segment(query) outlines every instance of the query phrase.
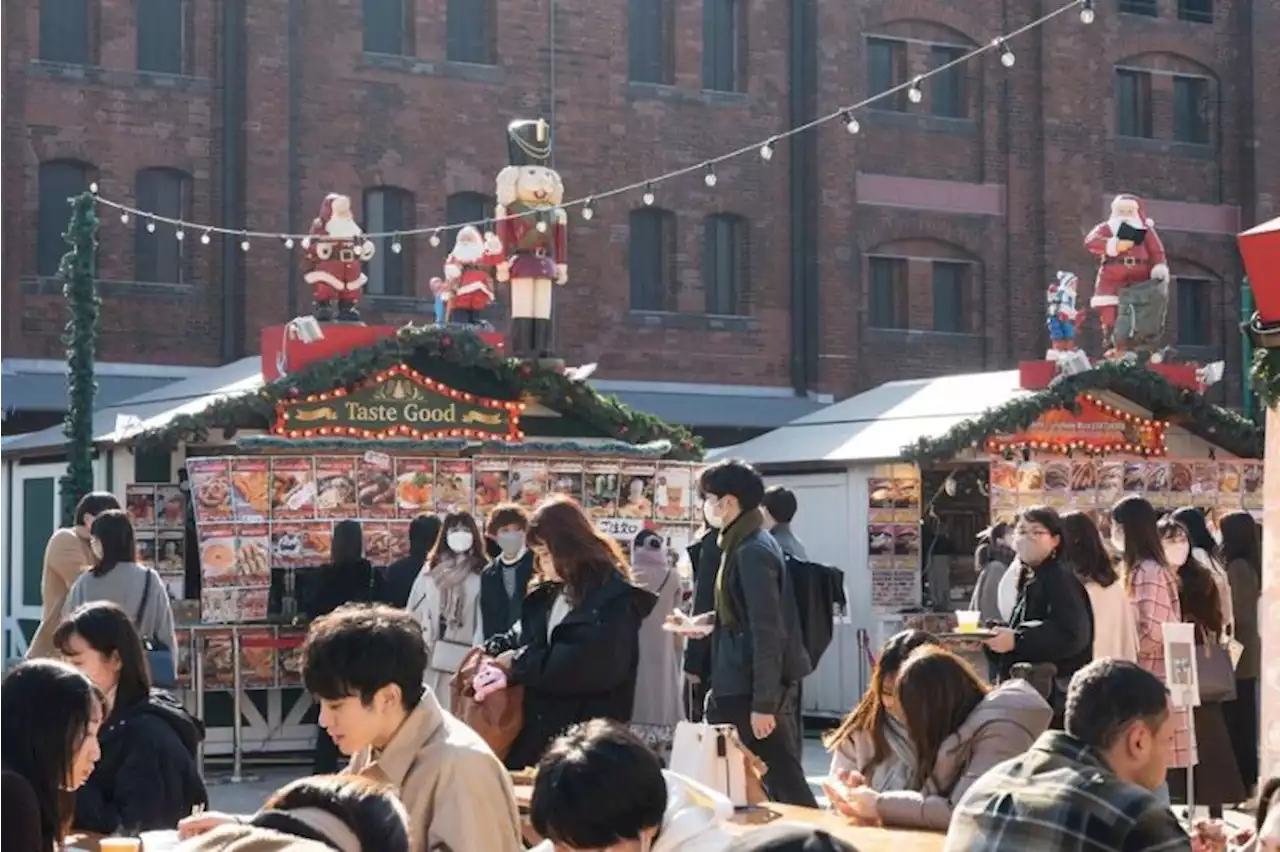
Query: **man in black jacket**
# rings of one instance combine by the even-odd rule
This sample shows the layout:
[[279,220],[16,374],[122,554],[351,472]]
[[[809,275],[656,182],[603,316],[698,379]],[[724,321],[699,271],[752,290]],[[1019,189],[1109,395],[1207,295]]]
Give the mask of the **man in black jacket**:
[[[696,616],[714,611],[716,577],[719,570],[721,553],[717,542],[719,530],[708,525],[706,532],[687,549],[693,569],[693,599],[692,614]],[[692,721],[700,723],[703,719],[705,702],[710,683],[711,667],[711,638],[689,638],[686,643],[683,662],[683,667],[686,683],[685,696],[687,717]]]
[[704,470],[698,482],[708,523],[720,529],[721,566],[716,578],[711,657],[711,687],[706,719],[713,724],[734,724],[745,745],[769,767],[763,781],[772,801],[781,803],[817,807],[802,767],[795,724],[795,707],[799,682],[812,670],[800,631],[798,612],[781,547],[764,528],[760,508],[765,489],[759,473],[743,461],[725,460]]
[[380,575],[376,597],[379,602],[402,608],[406,607],[411,589],[418,576],[422,571],[428,556],[440,533],[441,521],[436,515],[420,514],[411,521],[409,528],[409,555],[379,570]]

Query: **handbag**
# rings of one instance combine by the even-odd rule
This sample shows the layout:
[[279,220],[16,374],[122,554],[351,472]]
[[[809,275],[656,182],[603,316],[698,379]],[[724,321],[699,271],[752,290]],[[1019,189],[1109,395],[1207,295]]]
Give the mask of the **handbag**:
[[451,712],[480,736],[500,760],[504,760],[524,725],[524,688],[520,686],[509,686],[491,694],[482,701],[476,701],[473,680],[483,665],[490,663],[507,670],[481,648],[470,648],[451,680]]
[[459,671],[473,648],[470,644],[455,642],[443,639],[437,639],[432,649],[429,668],[435,672],[452,675]]
[[1212,638],[1208,638],[1198,649],[1197,669],[1201,704],[1234,701],[1237,697],[1235,673],[1230,651]]
[[754,806],[767,800],[762,779],[768,767],[744,746],[734,726],[682,721],[676,725],[671,752],[671,771],[702,784],[725,795],[738,808]]
[[[141,636],[153,685],[165,689],[173,689],[177,687],[176,668],[173,649],[169,648],[154,635],[150,637]],[[148,568],[142,599],[135,618],[135,622],[141,635],[142,620],[146,610],[153,578],[152,572]]]

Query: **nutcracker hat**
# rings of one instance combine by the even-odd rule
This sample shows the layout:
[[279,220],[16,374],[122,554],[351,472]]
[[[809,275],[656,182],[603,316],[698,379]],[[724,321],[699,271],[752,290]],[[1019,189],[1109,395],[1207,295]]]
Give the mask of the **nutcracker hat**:
[[507,129],[509,156],[509,164],[513,166],[549,166],[552,145],[551,140],[551,129],[549,123],[542,119],[531,120],[527,119],[511,121]]
[[1120,193],[1114,197],[1111,203],[1111,210],[1114,210],[1116,204],[1125,201],[1131,202],[1137,205],[1139,218],[1143,221],[1148,228],[1154,227],[1154,222],[1148,215],[1146,203],[1143,199],[1135,195],[1128,193]]

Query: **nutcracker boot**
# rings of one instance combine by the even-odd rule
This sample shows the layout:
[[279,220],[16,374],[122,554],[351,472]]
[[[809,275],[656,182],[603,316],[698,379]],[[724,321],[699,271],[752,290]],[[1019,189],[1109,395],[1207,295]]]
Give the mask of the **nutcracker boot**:
[[332,300],[325,299],[314,301],[314,318],[319,322],[330,322],[335,319],[334,304]]
[[531,344],[529,340],[531,319],[522,317],[513,317],[510,326],[508,344],[510,355],[519,358],[526,358],[531,356]]
[[360,321],[360,315],[357,308],[357,303],[354,301],[340,300],[338,307],[338,314],[337,318],[339,322],[346,322],[355,323]]

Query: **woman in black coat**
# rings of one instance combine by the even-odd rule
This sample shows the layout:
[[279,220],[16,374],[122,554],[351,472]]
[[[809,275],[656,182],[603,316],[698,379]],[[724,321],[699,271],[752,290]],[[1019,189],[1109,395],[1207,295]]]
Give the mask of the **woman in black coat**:
[[69,662],[89,677],[107,698],[107,716],[98,734],[101,756],[90,777],[76,794],[74,828],[104,834],[170,829],[191,813],[194,806],[207,804],[208,799],[196,759],[198,746],[204,735],[203,726],[189,715],[176,699],[161,690],[152,690],[141,640],[128,615],[113,603],[99,601],[76,609],[54,634],[54,644]]
[[521,621],[515,630],[492,638],[486,647],[508,671],[506,685],[524,687],[524,724],[505,761],[512,770],[534,766],[553,739],[573,725],[601,717],[630,722],[639,660],[639,628],[657,601],[654,595],[631,584],[628,567],[616,542],[598,533],[577,504],[567,499],[555,499],[543,504],[532,517],[527,537],[544,581],[530,590],[522,606]]

